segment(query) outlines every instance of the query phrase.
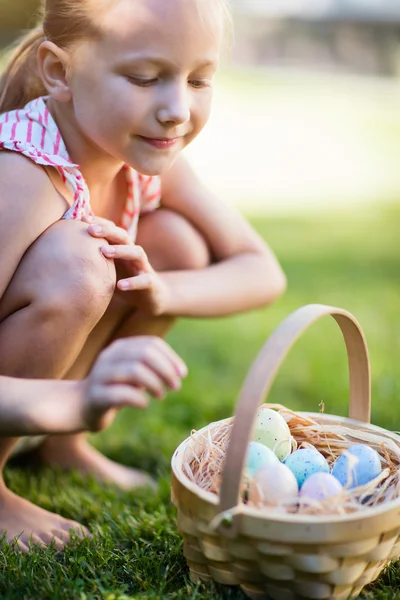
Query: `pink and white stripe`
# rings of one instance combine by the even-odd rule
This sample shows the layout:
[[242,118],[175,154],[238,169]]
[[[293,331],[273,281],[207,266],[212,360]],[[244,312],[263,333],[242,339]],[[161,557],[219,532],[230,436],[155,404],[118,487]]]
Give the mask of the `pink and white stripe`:
[[[73,204],[64,215],[63,219],[80,219],[85,215],[93,215],[90,203],[90,192],[78,165],[71,161],[59,130],[46,105],[46,97],[40,97],[27,104],[23,109],[0,114],[0,150],[11,150],[25,155],[37,164],[56,168],[74,199]],[[153,210],[159,206],[161,195],[160,178],[141,175],[129,166],[125,165],[128,189],[128,194],[121,224],[131,235],[132,239],[136,238],[139,215]]]

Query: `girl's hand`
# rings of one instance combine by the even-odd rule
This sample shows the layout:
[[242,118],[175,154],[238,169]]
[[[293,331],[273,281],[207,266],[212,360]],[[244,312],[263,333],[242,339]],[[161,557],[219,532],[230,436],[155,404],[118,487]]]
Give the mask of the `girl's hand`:
[[102,246],[101,251],[106,258],[122,261],[126,270],[131,277],[120,279],[117,284],[118,291],[127,292],[134,292],[132,303],[144,312],[156,316],[163,314],[168,303],[170,291],[168,286],[154,270],[149,262],[146,254],[142,247],[135,245],[125,230],[117,226],[111,221],[97,217],[91,218],[85,217],[81,220],[92,223],[87,230],[93,237],[104,238],[110,244]]
[[134,276],[122,279],[117,282],[117,288],[123,292],[134,292],[134,301],[135,305],[144,312],[151,315],[158,316],[164,314],[168,301],[170,290],[158,273],[154,271],[148,260],[146,253],[141,246],[133,245],[108,245],[101,248],[103,255],[108,258],[123,260],[129,272]]
[[101,353],[85,382],[85,394],[83,406],[83,421],[87,430],[94,431],[99,431],[110,425],[114,418],[117,411],[128,406],[141,409],[147,408],[149,401],[148,394],[157,399],[165,398],[166,389],[175,390],[181,389],[181,379],[187,375],[187,366],[167,343],[160,338],[151,336],[142,336],[130,338],[120,339],[112,344]]

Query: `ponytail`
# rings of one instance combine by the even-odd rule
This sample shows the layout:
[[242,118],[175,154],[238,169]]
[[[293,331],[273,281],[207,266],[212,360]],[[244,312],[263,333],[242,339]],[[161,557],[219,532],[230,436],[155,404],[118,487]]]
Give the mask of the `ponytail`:
[[38,72],[37,61],[37,51],[41,43],[46,39],[42,26],[30,32],[24,36],[11,55],[5,71],[0,78],[0,114],[9,111],[21,108],[30,101],[47,93]]

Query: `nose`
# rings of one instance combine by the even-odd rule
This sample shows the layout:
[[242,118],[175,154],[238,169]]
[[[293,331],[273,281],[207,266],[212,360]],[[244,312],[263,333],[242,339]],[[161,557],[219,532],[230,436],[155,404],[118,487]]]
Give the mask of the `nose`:
[[168,124],[182,124],[190,120],[190,101],[186,81],[185,84],[172,83],[165,87],[162,102],[157,113],[157,118],[159,122],[165,125]]

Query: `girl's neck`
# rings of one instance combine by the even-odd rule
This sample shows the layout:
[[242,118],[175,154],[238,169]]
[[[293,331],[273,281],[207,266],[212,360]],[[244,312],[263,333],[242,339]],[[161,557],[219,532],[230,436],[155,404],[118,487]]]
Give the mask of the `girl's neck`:
[[96,214],[104,213],[107,209],[108,199],[114,195],[112,192],[115,188],[118,175],[124,166],[122,162],[105,153],[82,134],[77,124],[70,104],[61,104],[53,101],[50,97],[47,101],[47,106],[58,127],[72,162],[78,164],[90,191],[92,208]]

